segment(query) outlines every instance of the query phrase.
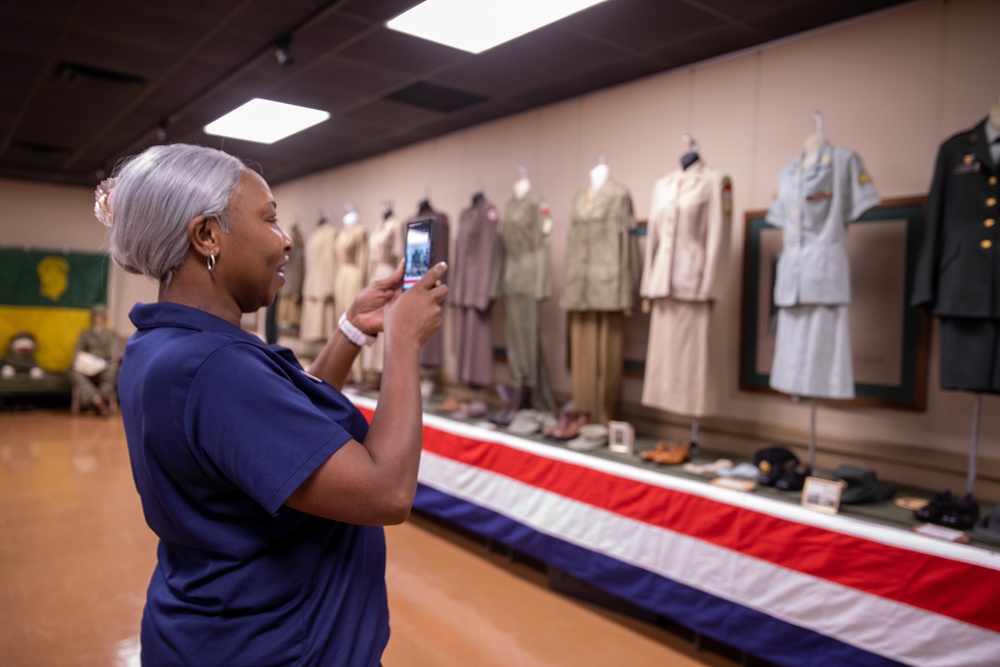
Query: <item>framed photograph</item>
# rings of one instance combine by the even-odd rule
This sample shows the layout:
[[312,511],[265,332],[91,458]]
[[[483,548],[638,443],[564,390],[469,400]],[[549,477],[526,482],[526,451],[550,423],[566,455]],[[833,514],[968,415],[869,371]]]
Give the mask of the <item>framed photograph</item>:
[[[910,308],[909,302],[923,219],[924,197],[886,200],[851,224],[847,236],[851,289],[849,315],[856,397],[839,404],[924,411],[926,407],[929,354],[930,319],[922,309]],[[777,393],[769,384],[776,339],[777,311],[772,295],[778,257],[782,250],[782,230],[766,221],[766,210],[746,212],[745,223],[739,385],[741,390]]]
[[610,421],[608,426],[609,428],[609,450],[616,453],[631,455],[634,450],[635,433],[634,428],[630,423],[621,421]]
[[811,476],[806,478],[801,497],[801,503],[804,507],[829,514],[838,514],[841,496],[845,486],[844,482],[823,479]]

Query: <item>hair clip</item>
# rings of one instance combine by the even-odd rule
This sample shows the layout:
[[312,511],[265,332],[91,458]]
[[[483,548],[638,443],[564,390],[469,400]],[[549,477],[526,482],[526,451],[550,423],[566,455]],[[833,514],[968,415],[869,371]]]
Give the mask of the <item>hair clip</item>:
[[111,227],[113,219],[113,214],[111,198],[116,182],[115,177],[109,177],[102,181],[95,190],[95,200],[94,213],[96,218],[107,227]]

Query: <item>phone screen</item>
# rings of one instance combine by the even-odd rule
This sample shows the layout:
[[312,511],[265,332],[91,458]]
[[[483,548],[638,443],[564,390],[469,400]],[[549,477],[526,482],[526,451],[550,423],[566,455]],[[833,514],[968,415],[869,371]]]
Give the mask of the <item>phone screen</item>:
[[405,259],[403,290],[407,290],[415,284],[430,268],[432,254],[431,219],[424,219],[408,223],[406,232]]

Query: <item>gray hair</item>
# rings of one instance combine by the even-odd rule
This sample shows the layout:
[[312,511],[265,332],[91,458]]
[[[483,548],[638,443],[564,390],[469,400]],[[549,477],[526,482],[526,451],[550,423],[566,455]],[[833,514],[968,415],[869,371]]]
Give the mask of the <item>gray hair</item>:
[[228,231],[226,211],[230,197],[245,167],[238,158],[216,149],[188,144],[156,145],[120,164],[115,170],[113,191],[110,200],[113,215],[110,224],[110,256],[127,272],[146,275],[162,282],[169,282],[172,270],[181,265],[188,251],[187,225],[194,218],[201,215],[217,219],[223,231]]

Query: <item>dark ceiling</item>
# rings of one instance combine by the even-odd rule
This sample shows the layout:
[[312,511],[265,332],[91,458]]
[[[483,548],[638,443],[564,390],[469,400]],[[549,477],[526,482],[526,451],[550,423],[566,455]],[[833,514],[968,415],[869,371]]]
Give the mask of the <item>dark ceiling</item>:
[[[745,48],[897,4],[902,0],[611,0],[476,56],[389,30],[383,23],[414,5],[415,0],[24,0],[0,3],[0,177],[92,186],[121,158],[158,142],[186,142],[215,146],[260,164],[271,185],[497,118]],[[255,96],[328,110],[332,119],[269,146],[205,135],[203,126]],[[289,38],[293,63],[280,66],[275,55],[275,44]]]

